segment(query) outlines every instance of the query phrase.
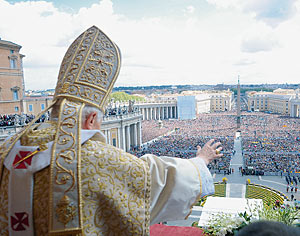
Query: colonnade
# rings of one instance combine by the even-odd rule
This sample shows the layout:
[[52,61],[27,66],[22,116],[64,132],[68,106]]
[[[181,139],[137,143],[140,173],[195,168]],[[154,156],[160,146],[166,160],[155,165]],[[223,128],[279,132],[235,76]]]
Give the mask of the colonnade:
[[122,145],[119,147],[126,151],[128,151],[133,148],[137,147],[141,147],[142,141],[142,133],[141,122],[136,122],[138,123],[129,124],[125,124],[117,130],[119,131],[121,135],[119,135],[120,139],[121,139],[119,143]]
[[152,106],[140,107],[140,110],[143,116],[143,120],[160,120],[172,118],[173,119],[177,119],[178,117],[178,111],[177,106],[173,105],[173,106],[168,105],[170,106]]
[[[115,146],[122,149],[126,151],[128,151],[133,148],[137,148],[141,147],[142,143],[142,134],[141,115],[139,119],[135,119],[132,117],[130,117],[134,119],[125,119],[118,117],[117,116],[114,123],[111,119],[109,122],[102,122],[104,123],[102,132],[103,132],[105,137],[108,144]],[[105,124],[105,123],[109,123],[110,124]]]
[[108,144],[112,145],[127,151],[131,150],[133,148],[140,148],[142,144],[142,120],[153,120],[174,119],[178,119],[178,111],[176,102],[168,103],[137,104],[139,111],[131,113],[111,116],[104,118],[102,125],[102,131],[104,134]]

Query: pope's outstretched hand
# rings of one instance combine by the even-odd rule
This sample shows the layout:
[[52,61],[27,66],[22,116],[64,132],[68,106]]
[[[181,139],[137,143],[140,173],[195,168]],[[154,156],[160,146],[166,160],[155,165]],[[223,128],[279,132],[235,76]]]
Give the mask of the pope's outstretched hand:
[[219,158],[223,156],[224,155],[219,152],[222,150],[221,144],[220,142],[216,142],[214,143],[215,140],[214,139],[210,139],[202,148],[199,146],[197,146],[197,152],[196,157],[202,158],[205,162],[207,165],[212,161],[217,158]]

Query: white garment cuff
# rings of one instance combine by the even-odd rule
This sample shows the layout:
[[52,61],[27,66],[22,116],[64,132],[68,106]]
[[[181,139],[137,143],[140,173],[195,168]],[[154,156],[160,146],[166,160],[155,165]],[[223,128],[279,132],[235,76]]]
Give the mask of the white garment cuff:
[[201,177],[202,191],[201,197],[205,196],[206,195],[210,195],[214,194],[215,190],[214,189],[213,179],[211,174],[205,162],[202,158],[197,157],[195,158],[189,159],[190,161],[194,163],[194,164],[198,169],[199,173],[201,173]]

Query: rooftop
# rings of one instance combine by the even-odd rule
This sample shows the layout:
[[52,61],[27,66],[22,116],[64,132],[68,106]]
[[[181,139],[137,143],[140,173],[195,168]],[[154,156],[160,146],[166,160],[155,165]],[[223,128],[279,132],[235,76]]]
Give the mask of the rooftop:
[[3,40],[0,38],[0,46],[8,47],[13,48],[21,49],[22,46],[19,45],[15,43],[9,41]]

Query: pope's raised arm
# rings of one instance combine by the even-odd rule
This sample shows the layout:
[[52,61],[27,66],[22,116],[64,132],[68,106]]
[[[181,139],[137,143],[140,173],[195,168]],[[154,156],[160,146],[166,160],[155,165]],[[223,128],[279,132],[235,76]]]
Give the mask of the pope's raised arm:
[[153,224],[164,221],[185,219],[190,214],[192,206],[198,201],[200,197],[214,193],[213,179],[207,167],[207,164],[216,158],[221,157],[219,153],[222,149],[220,142],[214,143],[214,140],[211,140],[206,143],[202,149],[199,146],[196,157],[189,160],[171,157],[159,157],[149,154],[140,157],[147,162],[150,168],[151,182],[151,203],[150,207],[151,217],[151,224]]

